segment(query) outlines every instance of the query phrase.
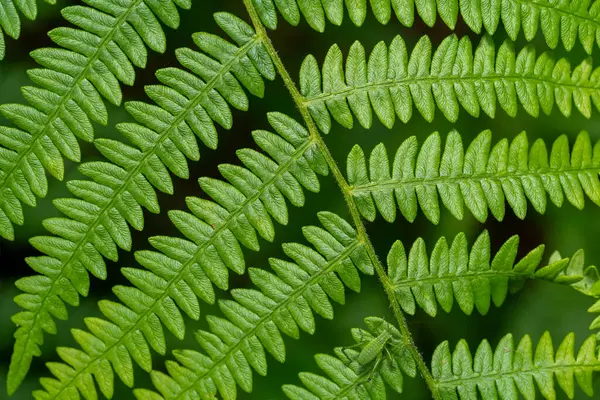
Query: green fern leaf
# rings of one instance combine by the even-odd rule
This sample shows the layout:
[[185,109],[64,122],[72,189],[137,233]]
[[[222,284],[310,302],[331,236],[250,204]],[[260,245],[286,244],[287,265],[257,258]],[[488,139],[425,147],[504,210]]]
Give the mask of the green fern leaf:
[[566,336],[555,352],[550,334],[545,331],[534,350],[529,335],[523,337],[515,348],[512,335],[506,335],[500,341],[494,352],[487,340],[482,341],[473,357],[465,340],[461,340],[457,345],[455,351],[451,354],[448,342],[441,343],[434,352],[432,360],[432,370],[433,376],[444,400],[475,399],[478,391],[488,398],[507,398],[516,399],[520,394],[527,399],[533,399],[537,388],[545,399],[556,399],[555,378],[561,388],[571,400],[575,395],[575,380],[584,393],[593,397],[592,374],[600,368],[600,362],[596,353],[596,341],[593,336],[586,339],[576,355],[574,347],[575,338],[573,332]]
[[151,395],[145,390],[135,390],[137,399],[209,398],[219,393],[224,400],[236,399],[237,386],[249,393],[252,388],[252,368],[262,375],[267,375],[266,352],[282,363],[285,359],[285,346],[281,333],[297,339],[301,330],[312,334],[315,330],[314,312],[328,319],[333,318],[333,309],[329,298],[343,305],[345,299],[344,285],[355,291],[359,291],[361,284],[358,270],[366,274],[373,274],[373,267],[364,247],[358,239],[354,230],[347,222],[335,214],[327,212],[319,212],[319,218],[325,229],[313,226],[305,227],[302,232],[315,249],[295,243],[283,244],[284,251],[294,262],[270,258],[270,264],[276,274],[260,269],[249,269],[250,280],[260,289],[231,289],[234,300],[220,300],[219,306],[228,319],[211,316],[207,317],[211,331],[197,331],[196,337],[206,354],[191,350],[178,350],[173,353],[177,361],[167,361],[167,374],[156,371],[151,372],[153,383],[162,396]]
[[356,41],[350,49],[344,70],[342,53],[337,45],[332,46],[325,57],[321,73],[316,59],[311,55],[304,60],[300,73],[300,90],[313,117],[322,132],[328,133],[331,129],[330,113],[338,123],[347,128],[352,128],[355,116],[363,127],[371,128],[373,111],[385,127],[392,128],[397,114],[402,123],[412,119],[413,103],[423,117],[431,123],[438,107],[450,122],[458,120],[460,105],[472,116],[479,116],[481,110],[492,118],[496,115],[496,101],[509,116],[515,117],[520,103],[528,114],[537,117],[540,109],[549,115],[555,103],[564,116],[571,116],[573,98],[576,108],[588,119],[592,114],[592,101],[596,108],[600,107],[600,69],[593,70],[590,57],[572,70],[566,58],[554,61],[547,52],[536,58],[535,49],[528,45],[517,54],[511,41],[505,41],[496,52],[492,39],[485,35],[474,52],[467,36],[459,39],[453,34],[445,39],[433,53],[430,40],[426,35],[421,38],[409,56],[404,40],[398,35],[387,48],[383,41],[377,44],[367,60],[363,46]]
[[450,312],[455,301],[465,314],[470,315],[475,309],[483,315],[487,314],[492,303],[498,307],[502,305],[510,289],[513,291],[521,287],[526,279],[543,279],[558,283],[571,285],[576,288],[583,283],[584,275],[579,253],[575,254],[573,260],[552,257],[547,266],[539,268],[544,251],[544,246],[538,246],[516,263],[519,238],[514,236],[504,243],[492,259],[489,234],[485,231],[476,239],[469,253],[466,237],[463,233],[456,236],[449,247],[444,237],[438,240],[429,258],[422,238],[415,241],[407,255],[402,242],[396,241],[389,252],[387,261],[389,279],[401,308],[407,313],[413,315],[418,306],[431,316],[436,316],[439,304],[445,312]]
[[175,68],[160,69],[156,75],[165,85],[146,86],[146,91],[159,106],[138,102],[129,102],[125,106],[140,124],[124,123],[116,126],[136,147],[113,140],[97,139],[94,144],[110,162],[92,162],[83,164],[79,170],[91,180],[70,181],[67,185],[76,198],[55,200],[55,205],[66,217],[46,219],[43,224],[55,237],[34,237],[30,242],[47,256],[28,258],[27,263],[40,275],[19,280],[16,285],[26,293],[17,297],[16,302],[28,311],[16,314],[13,320],[19,327],[15,335],[16,341],[8,377],[9,389],[14,390],[28,371],[32,356],[39,354],[44,332],[56,333],[53,315],[66,319],[63,301],[73,306],[79,305],[78,295],[87,295],[89,288],[88,271],[98,278],[105,279],[107,274],[103,257],[114,261],[118,259],[117,247],[130,251],[132,240],[128,224],[140,231],[143,227],[142,207],[158,214],[159,208],[155,189],[172,194],[173,188],[169,171],[182,178],[189,178],[186,158],[197,160],[200,152],[194,134],[208,147],[216,148],[217,135],[213,119],[227,128],[231,128],[232,118],[227,102],[236,108],[247,109],[249,103],[241,85],[260,97],[265,90],[261,73],[272,80],[274,68],[250,27],[239,19],[229,14],[216,14],[216,20],[242,47],[237,47],[222,39],[206,34],[194,34],[195,42],[206,54],[187,49],[177,49],[178,60],[193,73]]
[[[288,212],[285,198],[298,207],[304,204],[303,188],[319,191],[319,183],[314,171],[327,174],[327,166],[303,127],[287,116],[277,113],[271,113],[268,120],[279,135],[264,131],[257,131],[253,134],[257,143],[271,158],[251,149],[239,150],[238,155],[247,168],[231,165],[220,165],[220,171],[230,183],[210,178],[200,178],[200,185],[216,202],[191,197],[186,200],[192,214],[181,211],[171,211],[168,217],[187,239],[155,236],[149,240],[157,251],[139,251],[135,253],[137,261],[146,269],[123,268],[122,272],[135,287],[116,286],[114,292],[123,304],[102,300],[99,308],[109,321],[95,318],[86,319],[86,324],[92,333],[76,333],[76,338],[84,350],[70,350],[59,354],[68,365],[61,364],[69,373],[57,373],[58,381],[45,385],[48,394],[37,394],[43,398],[67,392],[87,394],[87,387],[82,382],[88,382],[95,370],[102,369],[96,379],[104,396],[112,393],[112,368],[126,385],[133,386],[133,374],[131,358],[147,372],[152,368],[149,347],[162,355],[167,350],[162,325],[180,339],[184,336],[183,316],[179,309],[192,318],[198,319],[200,314],[198,298],[208,303],[215,303],[213,284],[227,291],[229,269],[241,275],[246,270],[241,245],[254,251],[259,249],[257,233],[267,240],[273,240],[274,230],[271,218],[286,225]],[[342,238],[346,233],[335,224],[329,228]],[[117,367],[113,361],[117,356],[127,360]],[[89,342],[98,343],[99,347],[89,348]],[[106,370],[102,365],[110,363],[114,366]]]
[[170,0],[162,2],[134,0],[124,3],[113,0],[87,0],[88,6],[70,6],[62,10],[63,17],[81,29],[62,27],[49,31],[50,39],[63,48],[40,48],[30,54],[43,69],[30,69],[27,74],[37,86],[24,86],[21,92],[30,105],[6,104],[0,106],[0,112],[19,129],[0,125],[0,153],[3,159],[0,165],[0,236],[12,240],[14,236],[13,224],[23,224],[22,203],[34,208],[37,197],[44,197],[48,191],[45,170],[61,181],[64,174],[63,157],[75,162],[81,161],[78,139],[92,142],[94,134],[92,121],[106,125],[108,116],[102,96],[115,105],[120,105],[122,97],[120,82],[131,86],[135,79],[134,66],[145,68],[147,56],[146,46],[163,53],[166,47],[165,35],[157,17],[166,25],[173,28],[179,27],[179,16],[175,6],[190,9],[190,0]]
[[348,155],[347,172],[352,194],[362,215],[370,221],[375,220],[377,209],[386,221],[393,222],[396,218],[395,198],[402,215],[411,222],[415,220],[419,205],[426,218],[436,225],[440,219],[440,206],[438,194],[444,207],[456,218],[460,220],[464,217],[464,206],[481,222],[487,221],[489,209],[494,217],[501,221],[505,215],[505,199],[517,217],[524,220],[527,210],[527,202],[531,203],[536,211],[542,214],[547,210],[547,195],[555,206],[561,207],[565,198],[578,209],[583,209],[586,195],[594,204],[600,205],[600,146],[592,144],[587,132],[580,132],[570,152],[567,136],[563,135],[555,141],[549,155],[545,142],[538,138],[530,148],[525,132],[519,135],[509,144],[505,138],[491,148],[491,132],[482,131],[464,151],[461,137],[455,130],[448,134],[442,153],[440,134],[436,133],[430,135],[419,149],[415,137],[410,137],[400,145],[394,159],[390,176],[389,158],[383,144],[377,145],[370,155],[368,173],[364,152],[356,145]]
[[538,0],[526,2],[515,0],[381,0],[336,0],[252,0],[264,25],[271,29],[277,28],[277,9],[286,21],[295,26],[299,23],[301,13],[312,28],[320,32],[325,30],[326,20],[337,26],[343,24],[344,8],[346,8],[352,22],[357,26],[362,26],[365,20],[369,3],[376,20],[382,24],[387,24],[394,13],[400,23],[408,27],[412,27],[415,19],[415,11],[428,26],[432,27],[436,22],[437,14],[450,29],[455,29],[459,15],[473,32],[478,34],[485,31],[492,36],[502,25],[512,40],[516,40],[521,29],[527,41],[533,41],[538,31],[542,32],[548,46],[553,49],[561,42],[566,50],[570,51],[579,37],[579,41],[587,53],[591,54],[596,41],[600,47],[600,37],[597,33],[600,28],[600,2],[560,1]]
[[[368,330],[354,328],[351,333],[357,343],[352,346],[335,348],[336,357],[325,354],[317,354],[315,358],[318,365],[329,377],[325,377],[313,373],[303,372],[299,374],[300,379],[307,389],[293,385],[284,385],[282,389],[289,399],[294,400],[346,399],[351,398],[359,400],[383,400],[387,398],[386,385],[398,393],[402,393],[403,383],[403,373],[415,378],[417,371],[415,361],[408,350],[406,342],[396,327],[380,318],[368,316],[365,320]],[[361,355],[372,353],[373,359],[363,362]]]

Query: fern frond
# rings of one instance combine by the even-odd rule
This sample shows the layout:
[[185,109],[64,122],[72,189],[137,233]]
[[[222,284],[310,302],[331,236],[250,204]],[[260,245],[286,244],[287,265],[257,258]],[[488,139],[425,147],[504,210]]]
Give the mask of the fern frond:
[[[554,1],[544,0],[523,1],[515,0],[453,0],[447,1],[433,0],[369,0],[375,18],[382,24],[387,24],[392,17],[392,10],[400,23],[410,28],[413,24],[416,12],[428,26],[433,26],[438,15],[449,28],[455,29],[459,14],[472,31],[479,34],[484,31],[491,35],[495,34],[499,26],[503,26],[512,40],[516,40],[522,28],[526,41],[532,41],[540,29],[549,47],[555,49],[560,40],[567,51],[571,51],[579,36],[579,41],[587,53],[591,54],[596,41],[600,47],[600,2],[581,2],[577,0]],[[367,14],[367,0],[336,0],[273,0],[256,0],[252,0],[262,22],[271,29],[277,28],[277,14],[275,6],[287,22],[293,25],[298,25],[302,14],[312,28],[320,32],[325,31],[326,19],[335,25],[342,25],[344,16],[344,3],[351,21],[358,26],[362,26]]]
[[593,373],[600,370],[600,361],[596,352],[596,339],[592,336],[588,337],[575,355],[575,335],[571,333],[565,337],[555,352],[550,334],[545,331],[534,350],[529,335],[524,336],[515,348],[512,335],[508,334],[501,339],[495,351],[485,339],[478,347],[473,357],[465,340],[461,340],[451,355],[448,342],[441,343],[434,352],[432,359],[432,373],[444,400],[476,399],[478,390],[486,398],[517,399],[520,393],[525,399],[534,399],[536,392],[536,387],[545,399],[556,399],[555,378],[561,388],[570,399],[574,398],[576,386],[574,380],[587,396],[593,397]]
[[[365,320],[367,330],[356,328],[352,330],[352,337],[357,342],[354,346],[334,348],[336,357],[325,354],[317,354],[315,358],[318,365],[329,377],[325,377],[313,373],[303,372],[299,374],[300,379],[306,388],[293,385],[285,385],[281,388],[290,400],[320,400],[324,398],[329,399],[386,400],[386,385],[398,393],[402,393],[403,385],[403,372],[411,377],[415,377],[417,373],[415,361],[408,350],[406,341],[396,327],[381,318],[368,316]],[[373,359],[366,362],[362,362],[366,353],[373,353]]]
[[362,215],[368,220],[375,220],[377,209],[387,222],[396,220],[396,202],[401,213],[410,223],[416,218],[419,205],[426,218],[436,225],[440,219],[440,205],[438,194],[444,207],[457,219],[463,219],[465,205],[478,221],[485,222],[488,217],[488,208],[496,219],[503,220],[505,213],[505,199],[518,218],[525,219],[528,201],[538,213],[543,214],[547,207],[547,194],[554,205],[561,208],[565,198],[578,209],[583,209],[586,195],[594,204],[600,205],[600,144],[592,144],[586,131],[579,134],[571,151],[566,135],[561,135],[553,144],[549,155],[546,145],[542,139],[537,139],[530,148],[525,132],[515,137],[510,144],[505,138],[491,148],[491,131],[483,131],[472,141],[465,152],[461,137],[455,130],[448,134],[443,152],[439,133],[430,134],[419,150],[416,137],[410,137],[400,145],[394,157],[391,174],[387,152],[383,144],[376,146],[370,156],[368,173],[364,153],[360,147],[354,146],[347,159],[347,172],[352,194]]
[[[438,303],[445,312],[450,312],[455,300],[465,314],[470,315],[475,309],[483,315],[488,314],[492,301],[497,308],[503,303],[510,289],[515,290],[527,279],[543,279],[576,287],[584,278],[583,268],[578,267],[578,261],[572,262],[568,259],[552,257],[547,265],[540,267],[544,250],[544,245],[536,247],[516,263],[519,240],[518,236],[514,236],[505,242],[492,259],[489,233],[485,231],[476,239],[469,253],[467,241],[464,233],[457,234],[449,247],[445,237],[438,240],[430,256],[428,257],[424,240],[420,238],[415,241],[407,256],[404,246],[400,241],[396,241],[389,252],[387,260],[389,278],[399,304],[406,313],[413,315],[417,305],[432,317],[438,313]],[[573,257],[578,258],[580,253],[576,253]]]
[[474,52],[469,38],[458,39],[454,34],[445,39],[433,53],[430,39],[426,36],[421,37],[409,57],[404,39],[397,35],[388,48],[382,41],[375,46],[367,61],[363,46],[357,41],[351,46],[344,71],[342,53],[337,45],[332,46],[325,57],[321,73],[316,59],[310,54],[303,62],[300,73],[300,88],[306,104],[320,129],[327,134],[331,128],[330,113],[338,123],[347,128],[353,127],[354,115],[365,129],[371,127],[373,110],[385,127],[392,128],[397,115],[402,122],[407,122],[412,116],[413,103],[427,121],[433,121],[436,108],[440,109],[447,119],[454,122],[458,119],[460,104],[470,115],[479,116],[481,110],[492,118],[496,113],[496,100],[509,116],[516,117],[519,101],[528,114],[537,117],[540,109],[549,115],[555,103],[563,115],[571,116],[573,98],[576,108],[588,119],[592,114],[592,101],[596,108],[600,108],[600,68],[592,69],[592,62],[589,57],[571,71],[570,62],[565,58],[555,61],[547,52],[536,58],[534,47],[528,46],[517,53],[512,42],[507,40],[496,50],[491,38],[484,35]]
[[296,243],[283,244],[284,251],[294,262],[271,258],[269,262],[276,274],[254,268],[249,269],[250,280],[260,289],[231,289],[234,300],[220,300],[219,306],[228,319],[211,316],[207,317],[211,332],[199,330],[195,336],[207,354],[191,350],[178,350],[173,352],[177,362],[170,361],[166,363],[168,375],[157,371],[151,372],[153,383],[161,395],[145,390],[136,390],[135,394],[138,399],[210,398],[218,393],[225,400],[236,399],[237,386],[249,393],[252,387],[252,369],[264,376],[267,372],[265,350],[282,363],[285,359],[285,346],[281,333],[294,338],[299,337],[300,329],[311,334],[315,331],[314,312],[328,319],[333,318],[333,310],[330,299],[343,305],[345,297],[344,285],[355,291],[360,291],[361,282],[358,271],[372,275],[374,270],[367,253],[352,227],[344,220],[335,214],[321,211],[318,216],[325,229],[313,226],[303,227],[303,234],[315,249]]
[[169,0],[158,2],[150,0],[87,0],[89,6],[70,6],[62,10],[63,17],[81,29],[61,27],[48,32],[51,39],[62,48],[44,48],[33,51],[30,55],[45,69],[30,69],[27,74],[37,86],[26,86],[22,88],[23,95],[30,105],[6,104],[0,106],[0,112],[18,128],[0,126],[0,167],[0,236],[12,240],[14,236],[14,224],[23,224],[22,203],[34,208],[37,197],[44,197],[48,191],[45,170],[61,181],[64,174],[63,157],[76,162],[80,161],[80,150],[77,138],[92,142],[94,133],[91,121],[106,125],[108,116],[102,96],[115,105],[121,104],[122,95],[120,82],[131,86],[135,79],[134,66],[145,67],[147,56],[146,46],[158,52],[164,52],[166,45],[165,35],[157,17],[167,26],[175,28],[180,24],[176,5],[188,9],[191,5],[191,0]]
[[164,355],[166,348],[162,325],[179,338],[183,338],[184,330],[182,311],[194,320],[200,317],[199,299],[209,303],[215,302],[213,284],[226,291],[228,286],[228,268],[241,275],[246,270],[241,246],[254,250],[259,250],[257,233],[267,240],[273,240],[274,229],[271,217],[283,224],[287,223],[286,197],[293,205],[300,206],[304,203],[302,185],[309,190],[319,191],[319,182],[313,170],[323,174],[327,173],[327,166],[305,129],[293,119],[278,113],[269,113],[269,121],[279,135],[264,131],[254,131],[255,142],[273,158],[249,149],[238,150],[238,155],[247,168],[231,165],[221,165],[220,170],[231,184],[209,178],[200,178],[200,185],[216,202],[190,197],[187,202],[192,214],[181,211],[171,211],[168,216],[187,239],[167,237],[152,237],[149,242],[159,251],[139,251],[135,253],[136,259],[145,269],[124,268],[122,272],[135,287],[116,286],[114,291],[122,304],[104,300],[100,302],[100,309],[107,319],[89,318],[85,322],[92,333],[74,330],[74,336],[84,350],[60,349],[58,353],[67,364],[49,364],[50,369],[60,380],[42,379],[47,393],[38,392],[38,398],[57,398],[64,393],[71,393],[78,398],[77,389],[84,395],[89,393],[88,382],[94,374],[104,396],[112,394],[113,368],[121,380],[130,386],[134,384],[131,358],[145,370],[150,371],[152,367],[149,347]]
[[[5,33],[10,37],[14,39],[18,39],[21,31],[21,20],[19,14],[19,10],[28,20],[34,20],[37,16],[37,5],[36,0],[0,0],[0,61],[4,59],[6,50],[5,37]],[[56,0],[43,0],[47,3],[52,5],[56,4]]]
[[66,217],[46,219],[43,224],[56,237],[44,236],[32,238],[31,243],[46,256],[27,258],[28,264],[41,275],[18,280],[16,285],[26,293],[17,297],[16,302],[26,310],[12,317],[18,328],[8,377],[9,388],[16,388],[27,372],[33,355],[39,354],[44,332],[56,333],[53,317],[67,319],[64,302],[77,306],[79,294],[86,296],[89,289],[88,271],[98,278],[105,279],[107,274],[103,257],[114,261],[118,259],[117,247],[130,251],[132,240],[128,224],[140,231],[143,227],[142,206],[154,213],[160,212],[155,189],[172,194],[173,187],[169,171],[182,178],[189,178],[186,157],[196,161],[200,155],[194,133],[207,147],[216,148],[217,134],[213,119],[227,128],[231,127],[232,119],[228,104],[241,109],[248,109],[248,100],[241,86],[261,97],[265,88],[260,74],[273,79],[274,69],[251,28],[241,20],[229,14],[216,14],[217,23],[242,46],[237,47],[224,40],[211,35],[200,33],[193,36],[196,43],[206,54],[184,48],[176,51],[179,61],[193,73],[173,68],[159,70],[156,75],[165,85],[146,86],[146,91],[158,105],[135,102],[126,103],[126,108],[140,124],[124,123],[116,126],[136,147],[113,140],[97,139],[94,144],[111,162],[92,162],[83,164],[79,170],[91,179],[70,181],[67,185],[76,198],[55,200],[55,205]]

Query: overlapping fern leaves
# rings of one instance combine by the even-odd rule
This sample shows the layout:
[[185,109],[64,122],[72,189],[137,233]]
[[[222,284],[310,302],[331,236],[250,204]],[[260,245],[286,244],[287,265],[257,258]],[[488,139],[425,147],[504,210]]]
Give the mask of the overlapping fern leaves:
[[[596,352],[596,339],[592,336],[586,339],[577,352],[574,333],[567,335],[555,351],[549,332],[544,332],[534,349],[530,335],[525,335],[515,346],[512,334],[504,335],[494,351],[487,340],[482,341],[473,356],[466,341],[461,339],[452,353],[448,342],[441,343],[433,353],[431,364],[433,384],[442,400],[505,399],[534,399],[537,391],[546,399],[555,399],[558,391],[555,387],[555,380],[568,398],[573,399],[577,385],[587,396],[593,397],[593,373],[600,370],[600,360]],[[320,353],[316,357],[318,365],[329,377],[308,373],[301,373],[300,378],[307,389],[293,385],[284,385],[284,393],[293,400],[343,399],[350,392],[355,399],[363,400],[386,399],[386,384],[395,391],[402,392],[403,382],[401,371],[412,377],[417,372],[410,368],[411,358],[404,356],[403,338],[395,327],[383,327],[381,322],[377,325],[373,316],[366,319],[369,330],[357,330],[361,335],[352,334],[364,352],[365,348],[386,333],[390,338],[381,354],[385,357],[384,362],[361,365],[355,360],[361,355],[357,350],[336,349],[336,357]]]
[[[95,376],[101,391],[106,397],[113,393],[113,369],[125,384],[133,385],[132,359],[146,371],[150,371],[152,367],[149,348],[164,355],[166,348],[163,333],[163,325],[179,338],[183,337],[185,329],[181,310],[190,317],[196,319],[200,317],[198,298],[209,303],[215,302],[212,284],[226,291],[228,287],[228,269],[240,274],[246,270],[241,246],[258,251],[257,233],[267,240],[273,240],[274,232],[273,219],[282,224],[287,224],[287,210],[286,199],[296,206],[304,205],[303,187],[314,192],[320,190],[316,173],[327,174],[327,166],[303,127],[290,118],[273,112],[268,118],[278,134],[262,131],[253,132],[256,142],[270,157],[249,149],[239,150],[238,155],[247,168],[231,165],[221,165],[220,170],[229,183],[209,178],[200,178],[201,188],[212,197],[214,202],[197,198],[188,198],[187,203],[192,213],[177,211],[168,212],[170,219],[186,238],[154,237],[149,240],[156,251],[137,251],[136,258],[145,269],[124,268],[123,273],[135,287],[117,287],[113,290],[122,303],[100,301],[100,308],[107,319],[87,319],[86,323],[91,332],[75,331],[74,335],[84,350],[60,349],[59,354],[67,364],[49,364],[50,369],[59,380],[43,379],[42,383],[48,393],[36,393],[37,398],[57,397],[65,393],[77,397],[77,390],[84,394],[93,389],[91,374]],[[346,231],[335,232],[333,236],[346,234]],[[327,250],[320,249],[324,255],[328,256]],[[349,280],[355,277],[349,271]]]
[[516,116],[520,104],[528,114],[537,117],[540,110],[549,115],[555,104],[565,117],[571,116],[573,104],[587,119],[592,115],[593,105],[600,109],[600,68],[593,69],[590,57],[572,69],[568,59],[554,60],[547,52],[536,58],[536,50],[529,45],[517,53],[512,42],[507,40],[496,50],[491,37],[485,35],[473,52],[470,38],[452,35],[443,40],[433,54],[430,38],[422,36],[409,55],[404,40],[398,35],[387,47],[382,41],[376,45],[367,60],[363,46],[357,41],[351,47],[344,66],[342,53],[337,44],[331,47],[320,70],[317,60],[311,55],[304,60],[300,73],[300,88],[310,112],[320,129],[327,134],[331,129],[331,116],[344,127],[352,128],[355,116],[363,127],[370,129],[374,113],[386,127],[391,128],[397,116],[403,123],[411,120],[413,113],[413,104],[427,121],[433,120],[437,107],[450,122],[458,119],[460,106],[471,115],[479,117],[480,111],[495,118],[498,104],[511,117]]
[[74,6],[63,8],[62,13],[66,20],[82,29],[62,27],[49,31],[50,38],[62,48],[44,48],[33,51],[31,55],[43,68],[30,69],[27,74],[37,86],[24,86],[22,92],[29,105],[7,104],[0,106],[0,112],[17,127],[0,126],[0,216],[0,236],[9,239],[14,237],[14,224],[23,224],[22,203],[34,208],[37,197],[45,197],[48,188],[45,170],[61,181],[64,174],[63,157],[76,162],[81,161],[78,140],[92,141],[94,136],[92,121],[106,125],[108,118],[103,98],[118,106],[122,99],[120,82],[131,86],[135,79],[134,66],[145,68],[147,56],[146,46],[158,52],[164,52],[166,45],[165,35],[158,19],[173,29],[179,26],[179,16],[176,7],[189,8],[192,2],[186,0],[170,0],[158,2],[151,0],[108,1],[88,0],[89,6]]
[[249,393],[252,389],[252,369],[262,375],[267,374],[266,351],[280,362],[285,362],[285,346],[281,333],[294,338],[298,337],[301,330],[312,334],[315,329],[314,312],[328,319],[333,318],[333,310],[330,299],[343,304],[345,299],[344,285],[355,291],[360,291],[360,279],[358,271],[373,275],[373,267],[364,247],[358,239],[354,230],[347,222],[335,214],[321,211],[319,218],[325,229],[313,226],[305,227],[302,232],[315,249],[295,243],[283,244],[284,251],[294,262],[271,258],[270,264],[276,274],[260,269],[249,269],[249,276],[258,289],[231,289],[234,300],[220,300],[219,306],[228,319],[211,316],[207,317],[211,331],[197,331],[196,337],[206,354],[191,350],[178,350],[174,352],[176,360],[167,362],[168,375],[157,371],[150,373],[159,395],[144,389],[135,390],[137,399],[209,398],[218,395],[225,400],[236,399],[237,386]]
[[566,135],[562,135],[553,143],[549,154],[544,140],[537,139],[530,148],[526,133],[521,133],[510,142],[504,138],[491,148],[491,133],[487,131],[481,132],[465,151],[460,134],[453,130],[447,136],[443,151],[440,136],[437,132],[429,136],[419,149],[416,138],[411,136],[400,145],[394,157],[391,170],[387,152],[383,144],[376,146],[370,156],[368,170],[363,150],[356,145],[348,155],[347,170],[351,190],[361,213],[368,220],[374,220],[378,210],[385,220],[392,222],[397,218],[397,207],[404,217],[411,222],[415,220],[419,206],[428,220],[437,224],[440,219],[440,205],[438,194],[444,207],[459,220],[463,218],[465,206],[481,223],[488,219],[488,208],[496,219],[501,220],[505,217],[505,202],[521,220],[526,216],[528,201],[536,211],[543,214],[547,207],[547,196],[556,207],[562,207],[565,199],[579,209],[583,209],[586,195],[594,204],[600,205],[600,145],[591,143],[589,135],[585,132],[579,133],[571,151]]
[[15,388],[29,368],[32,355],[38,355],[44,332],[56,333],[53,317],[67,319],[64,302],[77,306],[79,295],[87,295],[89,287],[88,271],[103,280],[107,274],[103,257],[116,261],[118,257],[117,247],[129,251],[131,247],[131,236],[128,224],[140,231],[143,227],[142,207],[156,213],[160,210],[154,189],[171,194],[173,189],[169,171],[182,178],[188,178],[187,158],[197,160],[200,156],[196,136],[209,148],[217,148],[217,134],[213,120],[228,129],[232,126],[231,106],[244,110],[248,108],[248,100],[242,86],[255,95],[262,96],[264,92],[263,76],[270,79],[274,78],[274,68],[249,25],[229,14],[216,14],[217,23],[238,43],[239,47],[213,35],[198,33],[192,37],[202,52],[184,48],[175,51],[179,62],[189,70],[170,68],[159,70],[156,75],[164,85],[146,86],[146,92],[158,105],[135,102],[126,102],[126,108],[138,122],[118,124],[117,129],[127,137],[134,146],[113,140],[97,139],[94,144],[109,161],[84,163],[79,169],[90,179],[71,181],[67,185],[76,198],[58,199],[54,203],[66,217],[46,219],[43,224],[54,236],[35,237],[30,242],[45,255],[27,259],[28,264],[41,275],[20,279],[16,285],[26,293],[16,297],[17,303],[26,310],[12,317],[18,327],[9,376],[9,388]]
[[567,50],[571,50],[578,39],[587,53],[591,54],[595,41],[600,47],[600,37],[598,33],[600,26],[600,3],[596,1],[564,0],[557,1],[547,0],[522,1],[514,0],[390,0],[285,0],[252,0],[264,25],[274,30],[277,26],[277,10],[291,25],[298,25],[301,13],[313,29],[321,32],[325,30],[326,19],[335,25],[342,25],[345,10],[354,24],[360,27],[365,20],[369,4],[376,19],[383,24],[387,24],[394,14],[400,23],[408,27],[413,25],[415,18],[415,10],[428,26],[433,26],[438,15],[446,25],[452,29],[456,27],[459,14],[473,32],[478,33],[485,31],[491,35],[495,34],[499,26],[503,26],[510,37],[515,41],[521,29],[527,41],[532,41],[537,32],[541,30],[549,47],[555,49],[560,41]]

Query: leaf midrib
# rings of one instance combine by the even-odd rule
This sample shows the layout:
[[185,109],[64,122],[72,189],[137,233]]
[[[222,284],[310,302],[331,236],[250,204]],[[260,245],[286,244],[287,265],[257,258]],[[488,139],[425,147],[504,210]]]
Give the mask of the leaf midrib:
[[553,176],[558,177],[568,174],[591,173],[600,174],[600,166],[590,166],[592,167],[571,168],[556,170],[546,170],[542,169],[537,171],[532,170],[524,172],[522,171],[504,171],[500,174],[488,173],[468,175],[463,174],[455,176],[444,176],[417,178],[413,177],[406,179],[395,179],[393,178],[380,181],[371,182],[363,185],[355,185],[350,187],[352,193],[368,193],[402,189],[406,188],[424,186],[440,186],[452,184],[459,184],[465,181],[477,181],[504,180],[530,178],[538,178],[542,179],[545,176]]
[[556,361],[550,366],[535,368],[535,364],[531,366],[532,368],[517,370],[513,369],[505,372],[501,371],[494,371],[493,373],[483,374],[479,374],[474,372],[474,376],[466,378],[454,377],[455,379],[448,380],[436,379],[439,387],[449,387],[454,389],[465,383],[491,380],[508,379],[514,379],[523,373],[531,374],[544,373],[548,373],[555,374],[562,371],[582,370],[595,371],[600,371],[600,362],[596,359],[594,364],[586,364],[582,365],[575,362],[574,364],[556,364]]
[[411,288],[415,286],[433,285],[445,282],[453,282],[463,280],[470,280],[470,281],[496,277],[517,278],[527,278],[534,275],[526,272],[518,272],[513,269],[509,270],[499,270],[491,269],[491,265],[488,265],[488,269],[482,270],[468,270],[463,273],[448,273],[444,275],[432,275],[428,270],[428,275],[423,277],[409,276],[403,277],[392,282],[392,286],[394,290],[407,287]]
[[361,85],[353,86],[349,86],[345,84],[334,91],[326,92],[317,95],[304,97],[304,104],[308,106],[314,103],[331,100],[345,99],[357,93],[393,88],[399,86],[427,85],[432,86],[435,84],[457,84],[468,83],[475,84],[479,82],[497,82],[504,83],[504,81],[516,82],[529,81],[536,84],[546,84],[554,87],[554,89],[561,88],[568,88],[572,90],[577,90],[589,92],[595,92],[600,91],[600,85],[595,85],[588,81],[583,84],[579,84],[571,82],[562,82],[551,77],[538,77],[534,75],[528,75],[530,72],[520,75],[501,75],[496,73],[477,76],[471,72],[463,76],[456,75],[436,76],[407,76],[397,79],[388,79],[384,81],[376,82],[371,82]]
[[122,344],[132,332],[139,330],[141,325],[153,311],[154,307],[161,302],[169,293],[171,288],[178,283],[188,271],[190,267],[195,261],[207,248],[211,246],[219,235],[229,227],[229,224],[236,220],[248,204],[258,200],[267,188],[272,186],[280,176],[287,171],[292,164],[303,155],[307,148],[313,144],[311,139],[307,138],[306,142],[301,146],[297,148],[293,155],[285,163],[281,165],[269,180],[263,183],[253,196],[247,198],[238,208],[235,212],[229,214],[226,222],[215,227],[211,236],[208,240],[201,245],[197,245],[197,249],[189,260],[183,264],[180,270],[167,285],[160,296],[154,300],[153,304],[141,315],[137,322],[125,331],[121,338],[113,344],[107,347],[102,354],[92,358],[86,367],[73,376],[70,380],[60,382],[65,383],[62,387],[60,391],[51,398],[55,398],[70,386],[71,382],[75,381],[80,375],[92,367],[97,361],[101,359],[114,348]]

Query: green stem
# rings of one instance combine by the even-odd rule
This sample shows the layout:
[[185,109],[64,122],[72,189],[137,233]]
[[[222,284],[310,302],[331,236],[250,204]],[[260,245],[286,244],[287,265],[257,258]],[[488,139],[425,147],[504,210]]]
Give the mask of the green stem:
[[350,186],[344,177],[318,130],[308,110],[306,99],[301,95],[273,45],[253,5],[251,0],[242,0],[250,16],[257,35],[262,41],[296,106],[299,110],[311,136],[322,152],[332,173],[343,194],[356,229],[359,240],[365,247],[390,302],[400,330],[408,348],[416,363],[419,370],[431,392],[434,400],[442,400],[441,395],[438,390],[437,385],[415,344],[405,318],[395,297],[392,284],[376,254],[375,250],[368,236],[356,204],[351,194]]

